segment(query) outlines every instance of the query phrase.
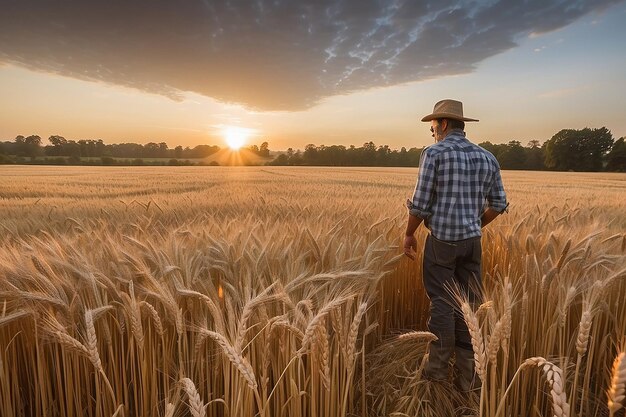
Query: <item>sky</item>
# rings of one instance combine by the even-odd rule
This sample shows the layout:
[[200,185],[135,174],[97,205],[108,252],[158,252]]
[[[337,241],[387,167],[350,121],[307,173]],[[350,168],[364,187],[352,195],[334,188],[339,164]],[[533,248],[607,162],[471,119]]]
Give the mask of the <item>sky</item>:
[[3,0],[0,23],[0,140],[11,140],[18,135],[60,135],[70,139],[102,139],[105,143],[166,141],[170,147],[209,144],[224,146],[225,134],[235,128],[246,134],[249,145],[268,141],[272,150],[302,149],[307,145],[360,145],[369,141],[394,148],[426,146],[432,142],[427,123],[420,122],[438,100],[449,98],[463,101],[465,116],[481,120],[466,126],[467,136],[475,142],[546,141],[561,129],[606,126],[617,140],[626,133],[626,0],[447,1],[443,0],[230,0],[205,0],[132,2],[119,0],[46,2],[26,0]]

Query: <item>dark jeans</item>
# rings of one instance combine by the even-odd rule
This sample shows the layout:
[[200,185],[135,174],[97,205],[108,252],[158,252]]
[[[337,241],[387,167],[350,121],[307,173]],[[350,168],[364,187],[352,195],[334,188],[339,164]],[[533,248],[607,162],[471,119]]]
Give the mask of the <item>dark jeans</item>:
[[472,350],[471,341],[465,321],[454,297],[452,291],[459,291],[467,296],[471,304],[480,302],[481,295],[481,241],[479,237],[453,242],[440,241],[430,234],[425,241],[423,264],[423,283],[431,303],[430,309],[429,330],[439,338],[440,346],[456,346]]
[[474,304],[480,302],[481,296],[481,239],[477,237],[459,241],[449,242],[439,240],[430,234],[425,241],[423,264],[423,281],[426,292],[430,299],[430,318],[428,324],[429,330],[440,339],[432,343],[426,374],[435,379],[444,379],[447,374],[448,362],[456,346],[456,367],[465,375],[466,379],[470,379],[473,372],[473,364],[471,339],[463,316],[453,294],[458,292],[467,296],[470,303]]

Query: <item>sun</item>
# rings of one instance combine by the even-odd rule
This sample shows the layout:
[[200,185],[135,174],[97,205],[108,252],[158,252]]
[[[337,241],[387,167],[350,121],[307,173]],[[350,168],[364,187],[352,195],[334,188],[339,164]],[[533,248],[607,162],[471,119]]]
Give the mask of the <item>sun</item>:
[[246,142],[250,135],[250,129],[240,127],[232,126],[227,126],[223,128],[222,133],[224,137],[226,143],[230,149],[236,151],[246,144]]

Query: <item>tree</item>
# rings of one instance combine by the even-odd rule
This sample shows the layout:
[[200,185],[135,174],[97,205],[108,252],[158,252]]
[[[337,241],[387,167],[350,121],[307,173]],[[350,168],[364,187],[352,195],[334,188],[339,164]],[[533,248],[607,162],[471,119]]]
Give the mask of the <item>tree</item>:
[[64,155],[63,151],[64,151],[63,147],[67,145],[67,141],[64,137],[57,135],[51,135],[48,139],[52,146],[46,147],[46,154],[52,156],[57,156]]
[[158,146],[158,156],[162,158],[164,158],[168,157],[168,147],[167,143],[163,142],[160,142]]
[[493,154],[498,160],[501,153],[506,149],[507,145],[505,144],[494,144],[488,141],[477,144],[479,145],[479,146]]
[[63,136],[56,135],[52,135],[54,136],[50,136],[48,140],[54,146],[59,146],[59,147],[64,145],[68,142],[67,141]]
[[302,153],[299,151],[301,150],[297,150],[291,157],[289,161],[289,165],[301,165],[303,164]]
[[362,155],[363,159],[362,163],[367,166],[371,166],[375,165],[376,155],[376,151],[377,149],[375,144],[371,141],[363,144],[363,148]]
[[602,169],[605,155],[610,150],[613,143],[612,133],[605,127],[595,129],[585,128],[581,130],[565,129],[560,131],[545,143],[545,163],[548,168],[559,170],[586,171],[598,171]]
[[626,144],[625,139],[626,138],[622,137],[614,143],[612,148],[607,157],[607,170],[611,171],[626,172]]
[[317,147],[313,144],[308,144],[305,146],[305,150],[303,154],[303,159],[305,164],[308,165],[315,165],[317,162],[318,156],[318,152]]
[[41,154],[41,137],[37,135],[31,135],[23,139],[25,140],[23,143],[25,156],[29,156],[29,157],[33,158]]
[[106,146],[101,139],[98,140],[88,139],[86,140],[79,140],[78,144],[80,151],[81,156],[92,157],[99,157],[103,156]]
[[159,151],[160,149],[158,144],[153,142],[149,142],[143,146],[144,150],[144,154],[143,156],[150,158],[158,158],[159,156]]
[[508,142],[505,146],[503,151],[499,153],[498,160],[500,165],[502,169],[524,169],[526,160],[526,154],[524,149],[519,141],[512,140]]
[[388,145],[383,145],[385,146],[379,146],[377,150],[375,165],[380,166],[388,166],[390,162],[390,157],[392,153]]
[[270,155],[269,146],[268,142],[264,141],[260,146],[259,151],[259,155],[263,157],[269,157]]
[[540,170],[545,169],[544,162],[545,157],[543,148],[538,140],[530,140],[525,150],[526,158],[525,169],[532,170]]
[[276,157],[273,161],[269,162],[269,165],[282,166],[289,165],[289,158],[287,154],[283,153],[282,153]]

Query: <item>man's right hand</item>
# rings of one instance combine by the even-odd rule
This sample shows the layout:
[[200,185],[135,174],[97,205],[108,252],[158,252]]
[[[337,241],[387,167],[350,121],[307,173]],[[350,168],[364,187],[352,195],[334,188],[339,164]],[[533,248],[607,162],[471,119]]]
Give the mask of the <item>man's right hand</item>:
[[412,260],[415,260],[416,258],[415,254],[417,249],[417,243],[416,239],[414,235],[408,235],[410,236],[405,236],[404,243],[404,254]]
[[490,223],[497,217],[501,214],[501,213],[494,210],[490,208],[487,208],[481,217],[481,228],[483,228]]

